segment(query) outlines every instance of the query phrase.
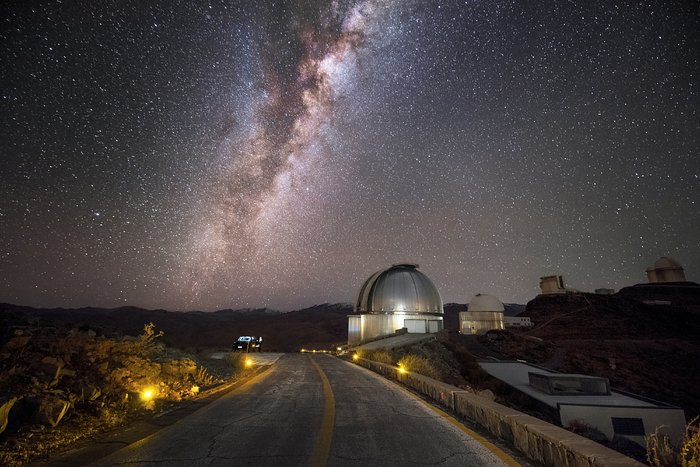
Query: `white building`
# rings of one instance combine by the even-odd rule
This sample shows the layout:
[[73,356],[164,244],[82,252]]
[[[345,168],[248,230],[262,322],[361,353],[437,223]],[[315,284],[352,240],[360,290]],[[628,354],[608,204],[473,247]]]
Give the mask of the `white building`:
[[541,294],[563,294],[567,293],[567,289],[564,287],[564,283],[562,275],[553,275],[551,276],[545,276],[540,278],[540,284]]
[[519,328],[522,327],[532,327],[533,325],[530,317],[510,316],[504,316],[504,323],[506,328],[513,327]]
[[483,294],[476,294],[469,303],[467,311],[459,313],[459,332],[463,334],[482,334],[490,330],[505,328],[504,319],[504,307],[501,301],[493,295]]
[[348,345],[355,345],[379,338],[394,335],[404,329],[408,333],[434,333],[443,329],[443,306],[441,297],[437,289],[427,276],[418,270],[418,265],[403,263],[393,265],[389,268],[377,272],[368,278],[361,287],[355,306],[355,315],[348,315]]
[[615,435],[624,437],[640,445],[645,447],[645,436],[652,434],[658,428],[660,434],[666,434],[674,443],[681,440],[685,432],[685,416],[681,408],[626,393],[611,391],[607,378],[594,377],[585,375],[556,373],[537,366],[519,362],[497,361],[499,362],[479,362],[480,366],[491,375],[534,399],[559,417],[561,426],[567,427],[576,422],[585,424],[595,428],[604,434],[610,441]]
[[649,283],[680,282],[686,282],[683,266],[674,259],[669,257],[661,257],[656,261],[654,265],[646,269],[646,272]]

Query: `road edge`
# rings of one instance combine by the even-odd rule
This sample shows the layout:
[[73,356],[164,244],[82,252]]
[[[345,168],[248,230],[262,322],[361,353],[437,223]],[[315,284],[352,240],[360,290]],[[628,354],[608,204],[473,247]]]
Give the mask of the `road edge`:
[[172,408],[97,435],[105,440],[98,440],[93,437],[84,439],[77,442],[72,446],[45,459],[37,459],[26,465],[33,466],[74,466],[92,463],[132,444],[140,441],[177,422],[226,395],[249,384],[253,384],[267,376],[274,364],[259,366],[253,371],[240,378],[214,387],[202,393],[195,398],[183,402]]

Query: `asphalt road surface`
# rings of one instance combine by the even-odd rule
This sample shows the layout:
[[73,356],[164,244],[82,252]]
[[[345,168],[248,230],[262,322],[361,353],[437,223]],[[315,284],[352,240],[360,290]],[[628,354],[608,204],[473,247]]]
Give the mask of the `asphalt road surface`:
[[147,465],[156,463],[171,466],[222,465],[249,466],[397,466],[430,465],[450,466],[513,465],[514,461],[501,451],[487,443],[483,444],[470,436],[453,422],[404,389],[363,368],[327,355],[289,354],[277,360],[271,369],[192,414],[142,440],[95,461],[92,465]]

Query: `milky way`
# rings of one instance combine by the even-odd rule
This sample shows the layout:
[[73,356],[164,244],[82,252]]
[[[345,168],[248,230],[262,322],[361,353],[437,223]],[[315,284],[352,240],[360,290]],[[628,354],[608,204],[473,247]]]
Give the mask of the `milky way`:
[[467,302],[474,293],[492,293],[505,301],[524,302],[535,296],[540,275],[563,274],[568,284],[578,289],[617,288],[644,281],[644,269],[664,254],[680,259],[690,280],[700,280],[700,135],[699,98],[700,13],[695,2],[612,5],[605,2],[544,3],[367,1],[165,2],[66,5],[50,2],[2,6],[3,101],[0,172],[0,301],[42,306],[131,305],[177,309],[209,309],[267,306],[286,310],[323,302],[352,301],[364,278],[394,262],[417,262],[436,284],[446,302]]
[[284,35],[299,43],[298,63],[278,69],[278,50],[265,50],[262,77],[263,97],[255,109],[250,130],[240,146],[222,148],[226,163],[215,181],[217,185],[210,211],[196,223],[192,256],[186,265],[193,263],[189,279],[196,301],[208,287],[220,285],[218,278],[223,273],[241,289],[240,284],[251,285],[263,280],[270,261],[262,252],[281,242],[287,247],[294,248],[280,239],[275,229],[280,217],[290,208],[300,210],[310,209],[306,200],[289,201],[299,190],[306,191],[306,184],[319,177],[323,158],[338,157],[330,151],[322,155],[327,127],[332,119],[333,104],[342,94],[342,81],[354,64],[358,50],[366,41],[367,26],[379,7],[367,1],[353,6],[344,18],[335,4],[326,19],[314,29],[304,25],[293,28]]

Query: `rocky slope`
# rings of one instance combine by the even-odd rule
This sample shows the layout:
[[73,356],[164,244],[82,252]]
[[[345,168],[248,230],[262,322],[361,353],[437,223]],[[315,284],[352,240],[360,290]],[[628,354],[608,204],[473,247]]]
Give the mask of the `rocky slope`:
[[520,358],[564,372],[582,373],[609,378],[613,387],[642,395],[683,407],[689,419],[700,414],[700,374],[698,362],[700,362],[700,288],[691,286],[674,290],[650,286],[624,289],[616,295],[575,294],[540,296],[529,302],[523,316],[529,316],[535,324],[534,328],[518,333],[505,333],[498,339],[483,339],[490,348],[510,358]]

